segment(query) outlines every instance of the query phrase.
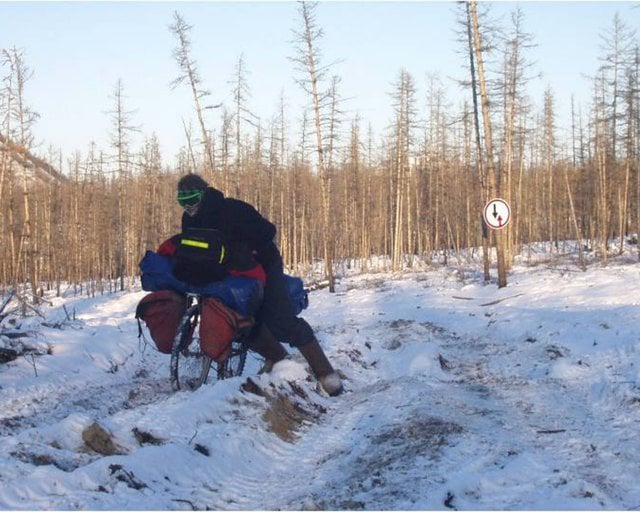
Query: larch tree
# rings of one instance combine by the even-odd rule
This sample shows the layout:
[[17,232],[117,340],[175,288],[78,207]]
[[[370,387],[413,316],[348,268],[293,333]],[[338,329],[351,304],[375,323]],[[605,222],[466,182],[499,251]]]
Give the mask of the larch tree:
[[[477,76],[480,98],[483,134],[484,161],[486,165],[487,182],[486,199],[494,197],[501,192],[500,188],[499,169],[496,164],[493,143],[493,131],[491,115],[491,109],[488,86],[488,79],[485,72],[485,59],[488,49],[483,40],[479,19],[476,0],[470,0],[468,3],[473,45],[473,52],[477,70]],[[501,230],[495,233],[498,273],[498,288],[505,287],[507,283],[505,252],[505,236]]]
[[410,202],[409,180],[413,143],[413,129],[415,125],[416,108],[415,101],[416,87],[412,76],[407,70],[402,69],[395,86],[394,99],[394,132],[392,146],[393,177],[392,182],[392,193],[394,208],[394,217],[392,240],[392,270],[399,270],[402,263],[402,256],[409,247],[409,234],[407,230],[410,214]]
[[132,111],[126,110],[124,102],[125,100],[123,82],[118,78],[112,98],[113,102],[113,109],[110,113],[112,122],[111,145],[115,152],[115,179],[117,194],[116,212],[117,216],[116,255],[115,261],[116,269],[116,276],[120,282],[120,289],[124,291],[124,281],[130,267],[128,255],[132,246],[132,233],[129,227],[132,216],[127,215],[127,209],[131,208],[130,183],[131,168],[130,139],[131,133],[139,130],[131,124]]
[[142,208],[140,214],[141,221],[138,238],[139,244],[137,250],[138,254],[143,255],[145,250],[153,250],[157,245],[159,236],[167,234],[162,232],[163,225],[160,207],[164,202],[160,195],[160,181],[162,170],[160,150],[157,136],[154,135],[146,141],[141,156],[141,174],[143,178],[143,185],[139,203]]
[[[517,8],[510,16],[511,25],[504,42],[503,53],[503,76],[499,86],[503,100],[503,130],[501,160],[505,169],[501,172],[502,190],[502,196],[511,206],[515,224],[520,216],[521,198],[515,194],[514,186],[515,182],[514,173],[517,169],[522,169],[524,156],[523,151],[517,151],[521,145],[517,142],[524,137],[521,120],[526,116],[529,107],[525,93],[527,84],[531,78],[528,73],[532,65],[526,60],[526,51],[534,46],[533,41],[533,36],[524,30],[524,15],[521,9]],[[518,232],[515,228],[506,231],[505,257],[507,265],[511,266],[512,252],[519,241],[516,237]]]
[[173,89],[185,82],[188,85],[193,99],[197,118],[201,133],[201,140],[204,150],[204,155],[208,173],[208,177],[213,178],[215,169],[213,148],[211,138],[205,122],[204,111],[208,108],[215,108],[221,105],[211,106],[203,105],[204,100],[211,92],[202,88],[202,80],[198,71],[197,64],[191,55],[191,42],[189,35],[192,28],[179,13],[174,12],[173,16],[174,22],[169,28],[178,40],[178,44],[173,53],[174,58],[179,66],[181,73],[172,83]]
[[598,57],[601,63],[600,68],[604,82],[604,93],[607,106],[607,122],[610,127],[609,131],[610,157],[615,160],[621,154],[620,147],[620,140],[624,138],[620,136],[621,112],[624,102],[626,84],[624,78],[627,71],[632,64],[635,44],[635,30],[630,29],[617,12],[609,29],[600,34],[602,54]]
[[11,64],[12,60],[8,51],[3,50],[0,56],[0,67],[3,71],[2,82],[2,88],[0,88],[0,114],[1,118],[0,129],[0,150],[0,197],[4,198],[0,206],[0,243],[3,284],[13,284],[15,261],[15,255],[14,230],[12,229],[13,175],[12,159],[10,157],[10,140],[13,135],[13,112],[14,90],[13,83],[15,79]]
[[[31,70],[25,64],[23,52],[14,47],[9,50],[3,50],[5,59],[9,66],[11,77],[7,93],[12,97],[7,115],[13,120],[13,130],[9,132],[8,139],[14,133],[15,137],[13,150],[27,155],[34,139],[30,131],[38,116],[26,105],[25,90],[26,84],[33,74]],[[15,266],[15,281],[26,280],[30,283],[32,300],[34,304],[38,302],[37,286],[38,282],[37,273],[37,266],[38,250],[32,209],[31,188],[32,177],[26,165],[22,165],[22,222]],[[21,271],[24,265],[26,272]]]
[[[632,170],[632,166],[635,167],[635,177],[636,182],[635,195],[635,219],[631,215],[630,224],[635,227],[636,233],[640,234],[640,166],[637,161],[640,154],[640,46],[636,44],[633,54],[633,59],[627,73],[626,111],[627,127],[626,154],[626,169],[629,174]],[[640,260],[640,240],[636,234],[636,244],[638,248],[638,257]]]
[[233,118],[234,124],[235,159],[233,183],[232,188],[233,192],[236,196],[240,196],[240,182],[244,169],[242,139],[243,133],[242,128],[244,123],[257,128],[258,120],[256,115],[252,113],[248,105],[248,101],[251,96],[247,78],[248,72],[243,54],[241,54],[236,65],[233,80],[231,80],[234,108]]
[[[471,2],[467,0],[462,4],[464,8],[460,23],[464,29],[461,40],[464,44],[469,64],[470,86],[472,99],[472,115],[474,131],[473,139],[476,156],[475,160],[477,168],[476,174],[483,200],[488,198],[486,191],[488,187],[487,173],[485,167],[483,146],[481,141],[482,131],[480,120],[479,90],[476,56],[474,49],[474,31]],[[490,278],[489,235],[489,229],[480,213],[479,215],[482,225],[482,236],[484,280],[488,282]],[[474,4],[474,13],[477,18],[476,8]],[[471,163],[471,156],[466,160]]]
[[597,243],[599,247],[601,259],[605,265],[608,261],[608,248],[611,229],[610,223],[612,212],[611,190],[612,186],[610,166],[612,162],[609,156],[609,129],[611,125],[607,122],[607,118],[606,79],[604,71],[602,68],[594,80],[593,111],[593,122],[594,139],[593,143],[595,175],[594,185],[596,200],[596,213],[594,221]]
[[315,12],[317,2],[310,3],[303,1],[298,4],[301,26],[299,30],[294,30],[297,55],[292,59],[303,76],[298,81],[302,88],[309,96],[312,110],[318,173],[320,181],[322,203],[322,242],[326,276],[329,282],[329,288],[331,292],[335,292],[335,280],[333,266],[333,245],[331,212],[332,208],[331,197],[332,179],[327,157],[326,122],[327,100],[330,96],[322,88],[327,72],[327,68],[321,64],[321,54],[319,44],[323,34],[322,30],[318,27]]
[[547,240],[551,243],[551,248],[557,247],[558,243],[558,221],[553,213],[561,211],[559,201],[556,199],[558,187],[555,179],[555,171],[557,167],[556,160],[556,151],[557,147],[556,134],[555,105],[554,95],[549,86],[544,93],[542,127],[542,139],[541,143],[542,153],[543,178],[545,183],[545,189],[541,195],[543,199],[542,204],[542,208],[546,222],[545,232]]

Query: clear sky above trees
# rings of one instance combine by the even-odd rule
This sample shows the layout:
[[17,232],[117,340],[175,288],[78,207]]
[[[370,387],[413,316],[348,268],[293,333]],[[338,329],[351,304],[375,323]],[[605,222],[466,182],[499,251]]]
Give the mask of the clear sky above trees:
[[[141,128],[139,140],[156,132],[167,159],[184,143],[183,118],[187,124],[194,118],[192,103],[186,88],[171,89],[170,82],[180,74],[171,53],[176,42],[168,27],[176,10],[194,27],[191,33],[193,56],[197,61],[203,82],[211,92],[211,104],[231,103],[232,77],[240,54],[244,56],[252,96],[248,104],[266,128],[277,110],[281,93],[285,96],[291,124],[298,122],[305,99],[294,81],[292,31],[297,22],[295,2],[0,2],[0,48],[17,47],[23,50],[26,64],[35,72],[26,89],[26,99],[41,116],[33,130],[41,153],[50,145],[68,154],[76,150],[86,152],[92,140],[102,147],[107,147],[113,93],[117,79],[122,79],[126,107],[133,111],[132,122]],[[350,118],[358,114],[380,134],[392,117],[389,94],[401,68],[413,74],[423,99],[428,75],[435,74],[443,81],[453,104],[468,96],[452,79],[467,78],[466,62],[456,38],[456,4],[452,2],[323,2],[317,8],[318,22],[325,32],[322,44],[324,64],[338,61],[331,72],[342,77],[340,91]],[[540,106],[544,89],[550,85],[556,95],[561,118],[568,115],[572,92],[580,102],[588,103],[593,82],[588,78],[597,70],[601,34],[609,28],[617,11],[631,29],[640,26],[640,8],[637,3],[622,2],[491,2],[493,17],[507,24],[509,12],[518,6],[523,10],[526,31],[532,33],[538,46],[528,53],[542,77],[529,83],[529,93]],[[208,111],[210,125],[218,126],[220,110]]]

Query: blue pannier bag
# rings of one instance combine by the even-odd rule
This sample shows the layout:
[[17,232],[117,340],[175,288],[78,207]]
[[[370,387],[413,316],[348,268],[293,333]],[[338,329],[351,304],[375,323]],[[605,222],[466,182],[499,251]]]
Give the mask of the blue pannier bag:
[[149,250],[147,250],[139,265],[141,272],[141,281],[142,289],[146,291],[157,291],[169,289],[182,293],[188,292],[188,285],[176,278],[173,274],[173,264],[170,258],[161,255]]
[[[191,285],[176,278],[173,274],[173,262],[171,258],[148,250],[140,262],[141,280],[142,289],[150,292],[169,289],[181,293],[193,293],[218,298],[227,306],[244,315],[251,316],[256,312],[262,302],[263,294],[262,284],[258,280],[240,276],[228,276],[222,280],[199,286]],[[292,301],[296,315],[308,307],[308,292],[305,288],[301,279],[293,276],[285,275],[285,279],[290,297]]]
[[222,280],[198,286],[188,284],[176,278],[173,274],[173,263],[170,257],[163,256],[148,250],[140,262],[139,267],[141,271],[141,283],[143,290],[152,292],[169,289],[181,293],[194,293],[205,296],[218,298],[226,306],[245,316],[252,316],[257,310],[261,304],[263,295],[262,285],[258,280],[240,276],[229,276]]
[[309,306],[308,291],[304,287],[302,279],[298,277],[292,276],[285,274],[285,278],[290,298],[294,306],[295,315],[298,315]]

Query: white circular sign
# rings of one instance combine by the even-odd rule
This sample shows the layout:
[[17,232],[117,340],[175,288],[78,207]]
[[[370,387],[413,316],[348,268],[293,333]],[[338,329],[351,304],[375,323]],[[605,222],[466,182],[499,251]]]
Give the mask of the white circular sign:
[[504,199],[496,198],[489,201],[484,207],[483,216],[486,223],[491,229],[502,229],[508,224],[511,218],[511,213],[509,204]]

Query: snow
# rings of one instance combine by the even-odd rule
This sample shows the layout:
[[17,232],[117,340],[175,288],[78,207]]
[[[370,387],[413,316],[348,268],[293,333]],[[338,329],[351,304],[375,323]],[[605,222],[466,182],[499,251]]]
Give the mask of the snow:
[[[592,264],[584,273],[569,261],[530,265],[520,262],[509,273],[509,286],[498,290],[495,281],[485,284],[478,264],[452,264],[399,273],[376,273],[341,277],[334,295],[325,289],[310,292],[310,308],[304,312],[329,356],[344,378],[346,393],[334,399],[322,393],[296,350],[269,374],[257,375],[262,361],[251,354],[243,377],[210,383],[195,391],[171,392],[167,357],[139,339],[134,307],[145,294],[141,289],[96,297],[47,298],[51,304],[41,310],[46,317],[14,318],[17,329],[36,333],[24,342],[36,351],[0,366],[0,509],[132,510],[417,509],[560,509],[567,510],[630,509],[640,507],[640,446],[636,440],[640,419],[638,284],[640,268],[634,257],[620,257],[605,267]],[[84,437],[94,427],[106,434],[112,452],[100,454]]]

